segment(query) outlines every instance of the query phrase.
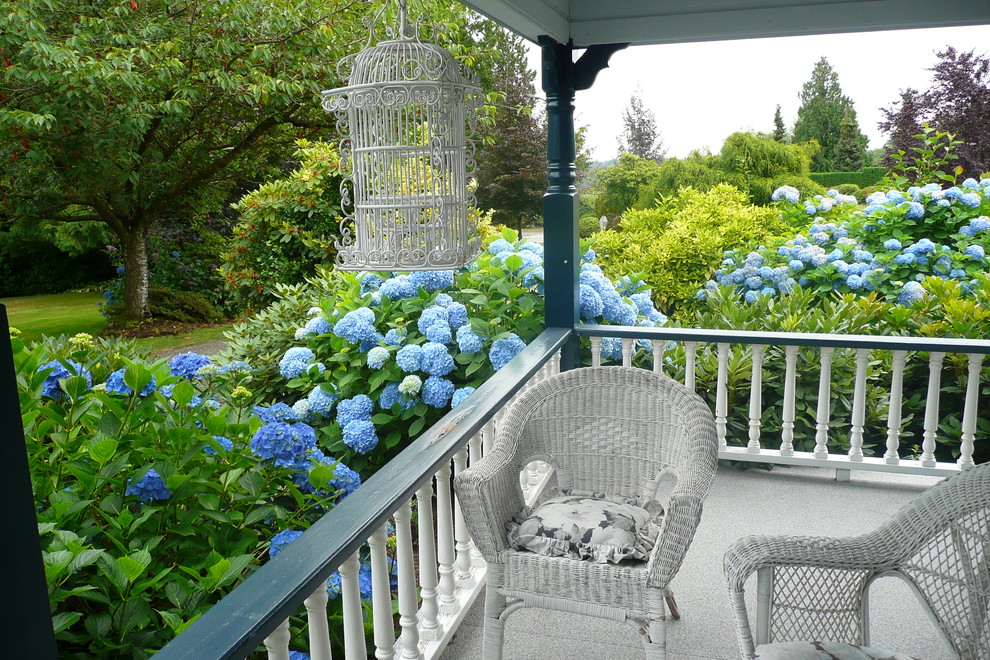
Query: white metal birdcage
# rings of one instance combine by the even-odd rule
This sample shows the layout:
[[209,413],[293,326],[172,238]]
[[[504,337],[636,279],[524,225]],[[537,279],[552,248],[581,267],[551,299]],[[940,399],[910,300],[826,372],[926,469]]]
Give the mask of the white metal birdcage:
[[472,130],[482,90],[473,75],[463,72],[455,59],[445,50],[420,38],[418,26],[407,25],[405,1],[399,3],[399,27],[373,47],[374,22],[367,48],[341,62],[341,78],[348,78],[348,86],[323,92],[323,108],[335,114],[342,139],[340,146],[344,218],[337,244],[337,268],[345,270],[424,270],[460,268],[479,254],[481,242],[469,213],[474,201],[468,178],[474,167]]

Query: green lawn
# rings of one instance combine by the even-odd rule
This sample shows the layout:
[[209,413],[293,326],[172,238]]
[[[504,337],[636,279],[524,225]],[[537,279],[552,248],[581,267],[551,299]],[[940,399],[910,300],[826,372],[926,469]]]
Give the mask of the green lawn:
[[[22,340],[39,340],[44,336],[72,335],[82,332],[96,335],[106,326],[106,320],[100,315],[97,303],[103,300],[102,293],[66,293],[9,298],[0,300],[6,307],[10,325],[22,332]],[[220,325],[200,328],[176,335],[152,337],[137,340],[138,345],[155,352],[223,339],[223,332],[229,329],[231,325]]]
[[96,335],[106,325],[106,321],[99,313],[98,303],[104,299],[100,292],[70,292],[66,293],[9,298],[0,300],[6,307],[10,325],[18,329],[23,333],[22,338],[28,340],[38,340],[44,335],[74,334],[84,332]]

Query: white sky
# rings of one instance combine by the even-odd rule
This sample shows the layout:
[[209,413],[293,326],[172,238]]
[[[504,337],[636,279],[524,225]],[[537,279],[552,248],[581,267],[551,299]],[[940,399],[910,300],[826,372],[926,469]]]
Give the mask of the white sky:
[[[928,69],[939,61],[934,52],[950,45],[961,51],[975,50],[979,54],[990,52],[990,26],[927,29],[631,47],[612,55],[609,68],[600,73],[592,89],[576,93],[577,124],[589,126],[589,144],[597,161],[616,157],[618,135],[621,130],[621,114],[638,85],[645,103],[655,114],[668,156],[684,157],[693,149],[707,148],[717,154],[726,136],[740,130],[772,131],[775,106],[780,103],[784,121],[790,131],[800,103],[797,95],[810,76],[815,62],[824,55],[836,71],[843,93],[853,100],[861,130],[869,137],[871,149],[882,146],[885,140],[876,125],[883,118],[880,109],[899,99],[901,88],[927,89],[932,78]],[[530,46],[530,67],[539,72],[539,47]],[[540,77],[535,80],[539,94]]]

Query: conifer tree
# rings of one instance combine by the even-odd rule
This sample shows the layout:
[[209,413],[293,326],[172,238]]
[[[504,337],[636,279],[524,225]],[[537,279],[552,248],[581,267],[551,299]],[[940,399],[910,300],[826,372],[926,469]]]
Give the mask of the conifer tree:
[[646,108],[638,91],[630,99],[629,105],[623,110],[623,130],[619,137],[619,154],[626,153],[634,155],[640,158],[662,162],[665,154],[662,138],[658,130],[655,115],[652,110]]
[[814,66],[810,80],[805,83],[799,96],[801,103],[793,133],[794,142],[818,141],[821,148],[812,163],[812,172],[833,171],[836,167],[836,159],[843,118],[848,112],[858,140],[865,151],[866,139],[859,129],[852,101],[842,93],[837,74],[828,62],[823,56]]
[[774,140],[782,143],[787,141],[787,131],[782,118],[781,107],[778,103],[774,117],[774,130],[772,135]]

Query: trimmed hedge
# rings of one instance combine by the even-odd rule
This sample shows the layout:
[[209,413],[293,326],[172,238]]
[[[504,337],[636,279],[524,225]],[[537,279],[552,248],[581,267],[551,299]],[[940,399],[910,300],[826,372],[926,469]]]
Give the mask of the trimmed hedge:
[[861,188],[872,186],[881,180],[886,173],[886,169],[882,167],[864,167],[861,171],[853,172],[837,172],[811,173],[809,178],[828,188],[834,188],[843,184],[853,184]]

